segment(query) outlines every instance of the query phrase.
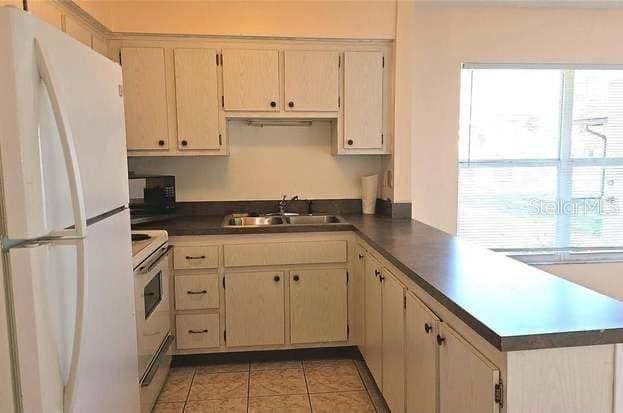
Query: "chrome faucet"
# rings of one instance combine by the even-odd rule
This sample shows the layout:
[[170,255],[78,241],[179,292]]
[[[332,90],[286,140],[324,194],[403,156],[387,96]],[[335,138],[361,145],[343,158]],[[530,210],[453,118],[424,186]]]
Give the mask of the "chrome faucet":
[[291,202],[299,199],[299,195],[296,195],[289,200],[287,200],[287,196],[283,194],[283,198],[279,203],[279,211],[281,215],[285,215],[286,214],[286,210]]

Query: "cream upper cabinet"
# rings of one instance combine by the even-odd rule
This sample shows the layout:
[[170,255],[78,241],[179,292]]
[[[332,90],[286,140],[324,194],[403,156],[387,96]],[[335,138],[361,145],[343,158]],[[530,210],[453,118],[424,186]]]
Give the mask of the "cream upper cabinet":
[[124,97],[127,143],[128,150],[166,150],[168,146],[168,120],[166,86],[165,61],[164,48],[121,48],[121,55],[124,83]]
[[285,298],[284,294],[285,276],[283,271],[259,271],[255,272],[225,273],[226,335],[226,346],[243,346],[276,345],[285,343]]
[[223,49],[222,54],[223,76],[223,106],[225,111],[279,111],[281,106],[279,97],[280,93],[279,84],[279,55],[277,49],[265,49],[261,50],[247,49]]
[[408,291],[406,297],[406,380],[406,412],[437,413],[438,387],[438,365],[439,347],[435,338],[438,333],[439,319],[416,297]]
[[62,31],[63,21],[63,14],[60,8],[56,7],[52,2],[48,1],[33,1],[28,3],[30,12],[34,15]]
[[500,407],[495,398],[495,386],[499,384],[500,374],[499,370],[466,341],[455,331],[442,322],[437,337],[439,348],[439,365],[440,413],[469,413],[473,412],[484,413],[499,413]]
[[79,41],[88,47],[92,47],[92,34],[90,30],[77,19],[69,15],[64,15],[64,31],[73,38]]
[[219,132],[219,101],[217,67],[217,49],[174,49],[175,80],[177,116],[178,148],[182,150],[205,149],[203,150],[219,149],[222,142]]
[[383,82],[384,74],[383,53],[379,51],[347,51],[344,55],[344,121],[343,144],[345,149],[380,149],[384,148],[383,127]]
[[405,400],[405,334],[404,287],[398,281],[395,276],[385,268],[381,277],[382,283],[382,380],[383,395],[389,407],[391,412],[404,412]]
[[363,355],[370,370],[377,384],[382,388],[382,286],[380,278],[382,275],[382,266],[373,256],[367,255],[365,261],[365,296],[364,301],[365,305],[364,314],[365,334],[363,348]]
[[290,271],[290,332],[292,344],[331,342],[347,341],[348,299],[347,274],[345,269],[308,269]]
[[339,76],[340,54],[335,51],[328,51],[284,50],[284,65],[285,95],[284,110],[289,111],[338,111],[339,85]]

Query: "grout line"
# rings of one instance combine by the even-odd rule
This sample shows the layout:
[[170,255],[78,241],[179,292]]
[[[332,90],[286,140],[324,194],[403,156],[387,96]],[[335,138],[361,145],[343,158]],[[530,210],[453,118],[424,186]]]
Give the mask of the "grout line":
[[305,382],[308,400],[309,405],[310,409],[310,412],[313,412],[313,409],[311,401],[311,397],[309,391],[309,386],[307,380],[304,364],[302,360],[301,361],[301,369],[303,373],[304,380]]
[[186,406],[187,405],[190,394],[194,381],[195,376],[197,373],[197,369],[195,366],[193,369],[193,374],[191,378],[191,382],[187,393],[186,399],[184,402],[183,410],[181,411],[185,412]]
[[249,363],[248,375],[247,392],[247,413],[249,413],[250,407],[250,390],[251,372],[251,363]]

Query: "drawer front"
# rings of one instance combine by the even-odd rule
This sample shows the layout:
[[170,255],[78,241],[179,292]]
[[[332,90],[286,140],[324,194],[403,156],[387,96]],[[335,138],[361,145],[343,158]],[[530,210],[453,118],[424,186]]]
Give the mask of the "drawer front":
[[347,252],[347,242],[343,240],[335,241],[314,241],[269,243],[253,244],[237,244],[224,246],[224,259],[226,267],[275,265],[306,264],[338,263],[342,263],[346,262]]
[[176,315],[176,321],[177,349],[208,348],[219,346],[219,335],[220,331],[218,314],[194,314],[190,315]]
[[219,247],[214,245],[212,246],[175,246],[174,253],[174,269],[192,269],[215,268],[219,267]]
[[175,305],[177,310],[187,310],[219,308],[219,279],[217,274],[203,274],[201,275],[184,275],[175,277]]

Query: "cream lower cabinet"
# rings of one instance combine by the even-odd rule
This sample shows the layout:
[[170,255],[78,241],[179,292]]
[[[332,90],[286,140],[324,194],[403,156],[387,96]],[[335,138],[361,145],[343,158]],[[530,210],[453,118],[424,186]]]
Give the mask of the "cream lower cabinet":
[[283,271],[251,271],[245,272],[225,273],[226,333],[226,345],[231,346],[248,346],[277,345],[285,343],[285,316],[284,295],[285,275]]
[[500,381],[500,373],[496,366],[486,359],[470,344],[461,337],[457,332],[442,322],[437,337],[439,348],[439,377],[440,413],[499,413],[500,406],[496,399],[495,390]]
[[348,340],[348,287],[347,273],[345,269],[309,269],[290,271],[290,338],[292,344],[297,344],[331,342],[342,342]]
[[395,413],[404,412],[405,400],[405,314],[404,306],[405,289],[392,273],[385,268],[381,277],[382,289],[382,383],[383,395],[391,411]]
[[364,327],[364,342],[362,348],[362,353],[369,369],[378,386],[382,389],[382,285],[380,279],[382,272],[382,264],[369,254],[365,258],[365,270]]
[[439,318],[433,313],[412,293],[407,292],[406,297],[406,383],[406,412],[437,413],[439,392],[438,391],[438,371],[439,349],[436,337],[439,331]]

